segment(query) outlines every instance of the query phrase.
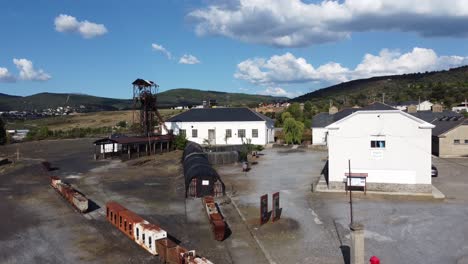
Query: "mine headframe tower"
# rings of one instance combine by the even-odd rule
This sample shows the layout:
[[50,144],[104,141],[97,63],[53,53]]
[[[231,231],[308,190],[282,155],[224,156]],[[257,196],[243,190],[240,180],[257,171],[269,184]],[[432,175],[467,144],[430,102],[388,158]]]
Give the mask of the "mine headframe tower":
[[154,134],[156,124],[159,124],[160,129],[164,128],[167,132],[168,131],[160,114],[158,111],[157,100],[157,92],[159,85],[158,85],[152,81],[140,79],[137,79],[132,83],[133,87],[133,125],[137,122],[139,123],[139,127],[141,131],[145,136],[149,136]]

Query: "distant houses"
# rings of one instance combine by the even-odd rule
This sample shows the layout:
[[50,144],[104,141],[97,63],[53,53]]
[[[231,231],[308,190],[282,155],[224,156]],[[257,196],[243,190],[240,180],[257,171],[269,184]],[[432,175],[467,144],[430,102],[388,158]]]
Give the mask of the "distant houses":
[[[176,135],[182,134],[189,140],[200,144],[223,145],[240,145],[249,141],[253,144],[259,145],[263,145],[274,142],[274,121],[267,117],[248,108],[195,108],[172,117],[165,122],[166,126],[170,130]],[[168,131],[163,132],[168,134]]]
[[419,111],[428,111],[432,109],[433,103],[432,103],[429,101],[425,100],[421,102],[419,101],[406,101],[398,103],[389,103],[389,105],[399,110],[406,111],[408,108],[409,107],[413,105],[416,106],[416,110]]

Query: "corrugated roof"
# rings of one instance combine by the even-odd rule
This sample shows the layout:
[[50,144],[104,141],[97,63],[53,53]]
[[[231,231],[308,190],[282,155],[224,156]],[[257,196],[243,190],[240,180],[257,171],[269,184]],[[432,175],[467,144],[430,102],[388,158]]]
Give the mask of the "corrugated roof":
[[468,125],[468,119],[464,119],[464,117],[453,117],[445,118],[447,117],[442,117],[432,122],[432,124],[436,126],[432,131],[432,135],[435,136],[439,136],[460,125]]
[[136,136],[131,137],[123,136],[119,137],[107,138],[100,139],[95,141],[94,144],[105,144],[109,143],[128,144],[145,144],[149,142],[153,142],[168,141],[172,140],[173,136],[168,134],[169,135],[150,136],[152,137]]
[[222,122],[245,121],[261,121],[272,122],[272,120],[248,108],[196,108],[179,114],[167,120],[166,122]]

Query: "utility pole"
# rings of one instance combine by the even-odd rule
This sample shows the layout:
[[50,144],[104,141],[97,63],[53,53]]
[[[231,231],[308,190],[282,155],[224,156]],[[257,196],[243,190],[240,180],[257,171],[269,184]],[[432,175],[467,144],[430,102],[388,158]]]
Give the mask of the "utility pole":
[[354,223],[353,218],[353,211],[352,194],[352,188],[351,175],[350,160],[348,160],[348,175],[347,180],[349,180],[349,186],[348,184],[349,194],[350,212],[350,225],[351,227]]
[[385,104],[385,93],[383,93],[382,96],[382,103]]

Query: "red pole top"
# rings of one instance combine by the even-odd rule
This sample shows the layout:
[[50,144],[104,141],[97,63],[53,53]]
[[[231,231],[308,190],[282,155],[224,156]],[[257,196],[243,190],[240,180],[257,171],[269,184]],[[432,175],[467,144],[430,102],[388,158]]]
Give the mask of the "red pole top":
[[373,255],[370,259],[370,264],[380,264],[380,259],[378,257],[374,256]]

